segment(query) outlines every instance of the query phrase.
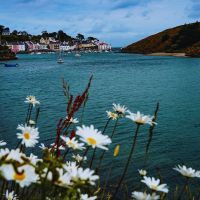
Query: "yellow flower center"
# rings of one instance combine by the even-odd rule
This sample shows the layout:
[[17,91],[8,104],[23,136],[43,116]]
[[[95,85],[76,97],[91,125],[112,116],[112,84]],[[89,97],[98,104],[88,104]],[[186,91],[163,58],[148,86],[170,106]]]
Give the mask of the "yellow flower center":
[[117,115],[115,113],[111,113],[111,118],[116,119],[117,117]]
[[157,191],[157,186],[156,185],[152,185],[151,188],[152,190]]
[[28,140],[29,138],[30,140],[30,133],[26,132],[24,134],[24,138]]
[[140,125],[144,124],[144,120],[140,119],[138,119],[135,121],[137,124],[142,124]]
[[23,173],[19,174],[15,173],[14,178],[14,180],[21,181],[25,179],[25,173]]
[[91,145],[96,145],[97,143],[95,139],[89,137],[88,139],[87,137],[87,142]]
[[67,142],[67,145],[72,148],[75,148],[75,145],[74,144],[71,140]]

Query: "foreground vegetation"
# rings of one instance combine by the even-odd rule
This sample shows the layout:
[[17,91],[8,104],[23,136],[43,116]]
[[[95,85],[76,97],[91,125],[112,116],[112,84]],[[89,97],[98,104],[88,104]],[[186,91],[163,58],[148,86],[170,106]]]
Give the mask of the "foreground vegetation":
[[7,46],[1,46],[0,44],[0,61],[12,60],[17,59],[16,56],[16,54],[12,52],[11,51]]
[[[124,106],[117,104],[113,104],[112,111],[107,111],[107,120],[102,131],[95,129],[93,125],[87,126],[82,124],[82,119],[79,120],[75,118],[77,112],[81,110],[83,116],[85,106],[88,100],[92,77],[83,93],[75,98],[70,92],[69,86],[63,79],[63,84],[64,94],[67,100],[66,111],[66,116],[62,117],[58,122],[54,141],[51,145],[47,146],[43,143],[39,145],[39,131],[37,127],[37,122],[40,109],[40,102],[33,96],[27,96],[25,102],[28,106],[25,123],[17,126],[17,135],[19,142],[15,148],[11,149],[5,148],[6,142],[0,140],[0,199],[17,200],[35,200],[39,199],[56,200],[73,200],[118,199],[152,200],[163,199],[198,199],[198,191],[191,192],[190,187],[190,183],[193,178],[200,178],[200,171],[195,171],[194,169],[179,165],[173,168],[184,178],[183,183],[175,188],[170,187],[161,179],[159,174],[156,178],[150,176],[147,165],[145,169],[137,170],[141,177],[140,184],[133,184],[130,188],[133,192],[129,195],[124,189],[125,185],[123,183],[126,178],[126,174],[131,160],[134,154],[140,130],[143,126],[149,126],[149,130],[145,152],[145,161],[146,161],[153,135],[153,131],[157,124],[156,120],[159,108],[158,103],[153,116],[145,115],[139,112],[133,113]],[[120,145],[116,145],[113,149],[111,143],[114,138],[118,122],[124,117],[133,124],[134,133],[130,150],[127,160],[124,164],[124,168],[119,178],[116,183],[110,183],[109,178],[112,174],[113,162],[120,152]],[[108,150],[113,152],[113,157],[110,161],[109,169],[106,178],[101,177],[102,163],[107,154]],[[42,152],[41,156],[30,154],[30,148],[39,147]],[[108,137],[105,133],[108,126],[112,126],[114,122],[113,131]],[[100,155],[97,153],[97,149],[101,150]],[[82,125],[76,126],[79,122]]]

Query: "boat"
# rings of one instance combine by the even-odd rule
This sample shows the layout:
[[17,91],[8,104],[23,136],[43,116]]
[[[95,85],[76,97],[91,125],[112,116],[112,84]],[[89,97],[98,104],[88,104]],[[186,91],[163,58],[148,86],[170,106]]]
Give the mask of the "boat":
[[61,64],[64,63],[64,60],[60,58],[57,60],[57,63]]
[[60,50],[59,55],[57,61],[57,63],[61,64],[65,62],[64,61],[62,57],[62,52]]
[[17,64],[10,64],[4,63],[4,66],[7,67],[15,67],[20,66],[16,63]]
[[75,54],[76,57],[80,57],[82,55],[78,53]]

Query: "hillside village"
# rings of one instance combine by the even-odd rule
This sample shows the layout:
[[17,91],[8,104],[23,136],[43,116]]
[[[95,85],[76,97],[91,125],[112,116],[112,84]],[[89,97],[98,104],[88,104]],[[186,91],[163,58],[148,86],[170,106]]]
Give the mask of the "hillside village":
[[41,35],[33,35],[29,34],[25,31],[17,31],[15,30],[11,32],[9,28],[4,26],[0,25],[0,45],[3,46],[7,46],[10,50],[12,52],[16,54],[19,53],[30,53],[45,52],[68,51],[95,51],[99,52],[106,51],[110,51],[111,49],[111,45],[105,42],[101,41],[100,42],[97,38],[91,37],[85,38],[84,35],[80,34],[80,33],[74,38],[68,35],[61,30],[57,32],[49,33],[47,31],[43,31]]

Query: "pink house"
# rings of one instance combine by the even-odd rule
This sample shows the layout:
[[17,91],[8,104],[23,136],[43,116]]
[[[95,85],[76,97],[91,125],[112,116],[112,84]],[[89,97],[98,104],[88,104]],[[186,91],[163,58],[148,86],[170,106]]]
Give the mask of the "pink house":
[[111,50],[112,47],[110,47],[112,46],[104,42],[100,42],[96,45],[98,45],[98,50],[101,51],[107,51]]
[[12,46],[11,51],[15,53],[19,52],[20,50],[19,49],[19,45],[16,43],[12,44]]
[[10,43],[6,45],[10,48],[12,52],[17,53],[21,51],[25,51],[25,44],[22,42],[12,42],[14,43]]
[[25,42],[26,47],[28,51],[34,51],[35,50],[34,45],[31,41],[26,41],[28,42]]

